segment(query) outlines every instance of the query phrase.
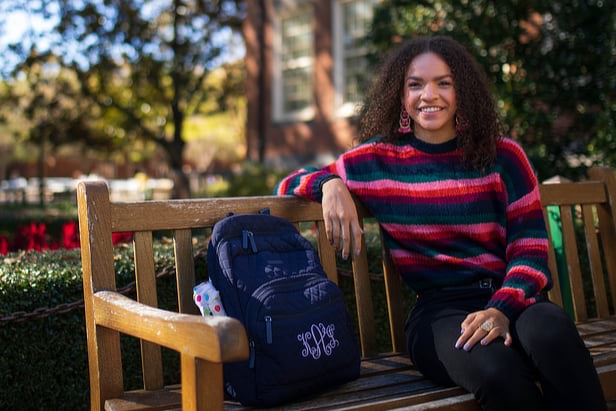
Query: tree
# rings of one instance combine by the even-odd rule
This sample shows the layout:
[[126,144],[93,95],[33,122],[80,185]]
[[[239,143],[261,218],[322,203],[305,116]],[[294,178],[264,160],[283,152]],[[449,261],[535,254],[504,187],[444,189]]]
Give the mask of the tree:
[[2,105],[2,116],[13,130],[14,137],[18,142],[35,145],[38,149],[39,204],[44,207],[45,161],[48,148],[54,150],[65,144],[74,144],[74,136],[79,136],[80,142],[87,147],[110,150],[112,142],[108,140],[95,120],[96,107],[80,94],[75,74],[59,64],[60,58],[50,53],[37,54],[34,47],[27,59],[14,68],[15,78],[5,83],[6,89],[0,98]]
[[411,3],[399,0],[386,0],[380,4],[375,14],[371,39],[379,53],[405,38],[413,35],[438,33],[450,35],[465,44],[483,66],[495,85],[496,96],[504,116],[508,134],[518,139],[524,144],[543,178],[559,173],[573,177],[582,173],[584,168],[592,163],[616,164],[616,72],[613,68],[616,64],[616,2],[540,0],[502,2],[487,0],[419,0]]
[[228,34],[233,30],[239,30],[245,8],[241,0],[121,0],[40,0],[37,12],[57,16],[57,24],[52,31],[58,35],[47,37],[55,54],[64,56],[61,62],[76,73],[83,95],[98,105],[103,115],[114,122],[106,125],[113,136],[128,136],[153,142],[164,150],[174,174],[176,197],[189,197],[188,179],[182,169],[185,143],[183,133],[184,121],[196,111],[207,93],[203,83],[208,73],[217,64],[228,43]]
[[244,88],[245,78],[244,61],[229,62],[211,71],[204,83],[207,95],[206,99],[200,106],[197,112],[187,119],[185,129],[186,152],[184,160],[189,163],[199,173],[211,171],[216,167],[222,165],[236,164],[246,157],[245,131],[246,101]]

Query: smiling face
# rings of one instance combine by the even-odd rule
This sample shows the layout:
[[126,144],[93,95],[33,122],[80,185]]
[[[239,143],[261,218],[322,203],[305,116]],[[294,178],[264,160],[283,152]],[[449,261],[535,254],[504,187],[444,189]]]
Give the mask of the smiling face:
[[456,133],[455,128],[455,115],[457,108],[453,76],[450,68],[441,57],[434,53],[428,52],[416,56],[411,62],[407,70],[403,91],[402,102],[414,123],[413,130],[416,137],[423,141],[435,144],[444,142],[453,139]]

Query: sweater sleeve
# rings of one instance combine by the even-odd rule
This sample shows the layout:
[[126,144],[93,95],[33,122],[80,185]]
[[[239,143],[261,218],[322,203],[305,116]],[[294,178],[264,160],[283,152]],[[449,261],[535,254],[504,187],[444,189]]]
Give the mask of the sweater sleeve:
[[306,167],[293,172],[279,182],[274,190],[274,194],[279,195],[288,195],[290,194],[317,202],[321,202],[322,198],[322,185],[330,179],[340,177],[336,167],[336,162],[319,169],[312,167]]
[[503,284],[493,295],[486,308],[493,307],[503,312],[509,319],[513,319],[528,306],[536,302],[542,291],[551,288],[552,283],[547,261],[548,245],[547,234],[540,201],[538,181],[527,157],[522,148],[510,140],[503,144],[509,145],[502,155],[502,178],[507,200],[506,211],[506,245],[505,256],[507,264]]
[[306,167],[293,172],[278,183],[274,190],[274,194],[279,195],[293,195],[315,201],[322,202],[322,185],[331,178],[340,178],[352,192],[352,187],[349,186],[350,181],[355,179],[353,177],[354,171],[358,166],[371,163],[374,158],[374,145],[382,141],[384,136],[375,136],[375,137],[363,143],[358,145],[343,153],[332,163],[319,169],[314,167]]

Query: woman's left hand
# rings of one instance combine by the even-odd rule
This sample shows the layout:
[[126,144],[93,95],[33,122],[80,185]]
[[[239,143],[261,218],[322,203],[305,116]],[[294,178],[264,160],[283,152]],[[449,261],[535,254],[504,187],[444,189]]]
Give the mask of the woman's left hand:
[[495,308],[488,308],[488,309],[470,313],[461,324],[461,334],[455,345],[456,348],[462,348],[468,352],[478,341],[483,345],[487,345],[496,339],[500,337],[504,338],[504,344],[509,347],[513,341],[509,329],[509,320],[502,312]]

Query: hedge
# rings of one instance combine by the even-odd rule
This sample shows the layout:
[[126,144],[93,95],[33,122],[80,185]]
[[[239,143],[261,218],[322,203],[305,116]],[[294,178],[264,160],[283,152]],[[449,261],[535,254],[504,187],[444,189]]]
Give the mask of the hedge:
[[[18,318],[20,312],[30,313],[37,309],[55,307],[62,304],[78,301],[83,298],[80,255],[78,250],[56,250],[56,251],[12,253],[5,257],[0,270],[0,364],[0,409],[50,409],[85,410],[89,408],[89,390],[84,312],[82,307],[65,313],[58,313],[45,317],[40,315],[23,321],[15,321],[10,318]],[[127,347],[123,360],[125,375],[125,385],[127,389],[139,388],[141,381],[141,367],[139,357],[139,344],[136,339],[122,336],[122,344]],[[132,248],[119,245],[115,262],[118,288],[134,280],[134,268],[131,260]],[[178,310],[175,296],[175,280],[173,275],[159,279],[159,303],[161,307]],[[164,350],[165,382],[170,384],[179,382],[179,366],[175,354]],[[170,246],[157,244],[155,254],[158,272],[164,267],[172,265]]]

